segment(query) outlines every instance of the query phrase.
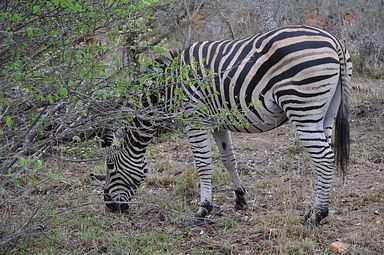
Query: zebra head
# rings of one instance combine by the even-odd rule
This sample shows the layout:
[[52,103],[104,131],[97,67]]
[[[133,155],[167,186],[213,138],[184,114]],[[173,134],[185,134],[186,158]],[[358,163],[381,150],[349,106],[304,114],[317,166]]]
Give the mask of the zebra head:
[[141,102],[139,109],[135,109],[135,106],[130,106],[136,113],[136,115],[126,128],[121,132],[110,132],[105,135],[103,139],[108,147],[106,163],[107,169],[106,183],[104,190],[104,199],[107,207],[113,211],[126,211],[134,194],[147,175],[148,167],[145,156],[146,149],[151,140],[155,135],[158,128],[156,121],[155,113],[162,114],[163,105],[159,105],[158,92],[164,93],[164,90],[154,90],[155,94],[151,94],[153,86],[157,84],[156,75],[147,77],[143,75],[147,73],[163,74],[167,65],[172,62],[169,58],[155,60],[157,66],[152,66],[141,72],[141,75],[146,79],[142,87],[142,94],[138,97]]
[[106,163],[107,167],[106,183],[104,189],[104,201],[106,202],[106,206],[112,211],[118,211],[122,212],[129,209],[129,203],[133,194],[132,194],[131,190],[128,186],[118,182],[120,187],[115,187],[118,185],[111,185],[111,178],[116,182],[123,179],[117,170],[117,164],[112,162],[112,157],[113,156],[109,155]]

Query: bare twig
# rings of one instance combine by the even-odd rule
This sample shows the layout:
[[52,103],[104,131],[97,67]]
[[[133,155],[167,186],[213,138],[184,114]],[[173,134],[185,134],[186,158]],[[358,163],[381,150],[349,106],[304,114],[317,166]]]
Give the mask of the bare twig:
[[226,16],[225,16],[221,10],[223,9],[222,3],[218,0],[216,0],[217,4],[218,2],[219,8],[217,8],[219,12],[219,14],[222,19],[227,25],[230,31],[231,35],[231,39],[235,39],[236,37],[235,38],[235,33],[232,25],[232,21],[231,23]]
[[44,230],[44,225],[40,224],[36,224],[30,227],[29,226],[35,218],[39,210],[40,209],[36,209],[32,214],[28,221],[20,228],[13,234],[12,234],[1,239],[0,240],[0,246],[4,246],[11,243],[15,243],[21,238],[25,238],[25,237],[33,235]]
[[201,0],[199,4],[195,7],[192,14],[191,13],[190,6],[191,0],[184,0],[183,2],[186,13],[187,19],[187,32],[186,37],[184,43],[184,47],[186,47],[191,44],[192,30],[192,25],[194,16],[195,16],[202,7],[203,6],[205,1],[203,0]]

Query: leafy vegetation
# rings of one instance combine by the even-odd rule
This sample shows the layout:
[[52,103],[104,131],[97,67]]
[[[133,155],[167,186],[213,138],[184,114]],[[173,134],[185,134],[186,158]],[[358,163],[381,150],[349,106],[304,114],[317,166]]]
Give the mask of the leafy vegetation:
[[4,144],[0,149],[1,168],[5,171],[18,164],[23,168],[27,167],[34,168],[36,160],[44,154],[49,153],[52,146],[63,140],[71,140],[78,143],[82,135],[119,118],[120,113],[111,113],[120,96],[130,92],[128,80],[134,69],[135,62],[126,63],[127,53],[119,52],[120,47],[131,47],[126,50],[132,51],[138,36],[146,31],[148,27],[145,21],[137,22],[144,17],[149,20],[158,1],[104,1],[100,2],[88,1],[71,1],[51,0],[34,2],[26,1],[3,1],[0,5],[0,42],[0,77],[1,81],[0,110],[1,114],[0,129]]

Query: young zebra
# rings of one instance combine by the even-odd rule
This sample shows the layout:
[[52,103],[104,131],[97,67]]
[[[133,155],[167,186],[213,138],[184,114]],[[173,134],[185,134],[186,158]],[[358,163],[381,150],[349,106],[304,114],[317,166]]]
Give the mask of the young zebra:
[[[212,210],[212,164],[210,135],[214,137],[224,165],[229,172],[233,183],[236,196],[236,209],[245,209],[247,205],[244,198],[245,192],[239,177],[230,132],[260,133],[276,128],[288,120],[295,126],[300,140],[312,159],[316,176],[313,207],[305,216],[305,220],[311,218],[317,224],[328,215],[328,206],[334,172],[337,165],[344,172],[347,166],[349,151],[348,86],[352,72],[352,66],[349,54],[339,39],[321,29],[305,26],[292,26],[274,30],[267,33],[236,40],[196,42],[184,50],[176,58],[180,64],[179,70],[168,71],[169,62],[162,71],[164,77],[174,83],[155,94],[144,93],[142,105],[154,107],[164,112],[193,112],[186,126],[187,134],[195,159],[195,163],[200,181],[200,206],[195,217],[204,218]],[[122,146],[112,151],[107,158],[107,178],[104,198],[110,209],[123,211],[128,209],[129,202],[146,175],[148,167],[145,158],[145,152],[159,125],[155,120],[135,118],[132,123],[135,128],[126,128]],[[204,125],[196,125],[196,115],[203,121],[216,115],[219,121],[218,128],[213,129]],[[180,90],[186,95],[186,100],[176,108],[172,106]],[[188,84],[180,80],[184,67],[188,67]],[[332,129],[335,119],[335,152],[331,147]],[[219,114],[224,111],[234,111],[240,114],[230,114],[225,118]],[[198,82],[203,78],[210,80],[209,84]]]

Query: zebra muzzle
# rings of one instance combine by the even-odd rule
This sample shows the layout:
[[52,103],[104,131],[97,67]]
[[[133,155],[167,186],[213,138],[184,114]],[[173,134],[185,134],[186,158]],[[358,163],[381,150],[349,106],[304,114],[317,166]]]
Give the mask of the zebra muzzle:
[[113,212],[124,212],[128,210],[129,208],[129,203],[124,201],[113,201],[108,189],[104,189],[104,200],[107,208]]

